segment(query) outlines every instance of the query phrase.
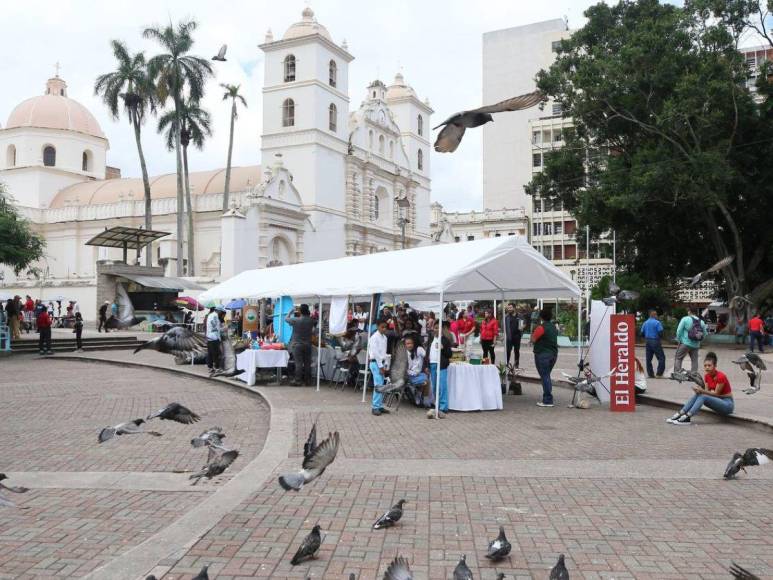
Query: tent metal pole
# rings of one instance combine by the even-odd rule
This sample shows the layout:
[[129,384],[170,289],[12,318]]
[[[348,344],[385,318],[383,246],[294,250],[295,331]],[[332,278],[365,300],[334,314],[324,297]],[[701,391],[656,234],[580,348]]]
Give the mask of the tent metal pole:
[[[502,313],[502,323],[503,341],[505,361],[505,368],[509,363],[507,348],[507,330],[505,324],[505,310],[506,308],[504,291],[501,291]],[[493,315],[496,316],[496,310]]]
[[435,401],[435,419],[439,419],[439,401],[441,390],[440,378],[442,359],[442,342],[443,332],[444,310],[444,292],[442,286],[439,296],[439,302],[440,312],[439,316],[440,320],[439,328],[437,332],[438,342],[438,353],[436,378]]
[[[375,323],[374,300],[375,295],[371,294],[370,306],[368,318],[365,325],[366,340],[365,373],[364,377],[362,401],[364,403],[366,402],[367,380],[368,380],[369,366],[370,361],[369,356],[369,347],[370,329],[372,324]],[[370,319],[372,315],[373,320]]]
[[322,325],[323,318],[322,303],[322,298],[318,296],[319,302],[318,332],[318,354],[317,361],[316,384],[316,391],[319,392],[320,388],[320,377],[321,359],[321,355]]
[[578,360],[578,366],[582,359],[582,319],[581,315],[582,309],[582,300],[581,296],[577,296],[577,338]]

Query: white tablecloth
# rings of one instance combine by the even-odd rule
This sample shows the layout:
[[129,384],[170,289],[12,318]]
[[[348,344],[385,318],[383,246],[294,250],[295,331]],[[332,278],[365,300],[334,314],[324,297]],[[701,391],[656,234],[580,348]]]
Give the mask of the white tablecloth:
[[[321,348],[321,379],[330,380],[332,379],[337,360],[338,360],[339,356],[344,356],[338,354],[334,348],[330,347]],[[312,347],[311,366],[310,364],[311,376],[316,377],[317,363],[317,355],[318,351],[316,347]]]
[[263,368],[287,367],[289,359],[289,353],[285,350],[263,350],[247,349],[237,355],[237,370],[245,369],[244,373],[238,375],[236,377],[250,385],[255,385],[256,379],[256,368]]
[[473,365],[466,363],[451,363],[448,369],[448,387],[449,409],[459,411],[498,410],[503,409],[503,404],[499,371],[495,365]]

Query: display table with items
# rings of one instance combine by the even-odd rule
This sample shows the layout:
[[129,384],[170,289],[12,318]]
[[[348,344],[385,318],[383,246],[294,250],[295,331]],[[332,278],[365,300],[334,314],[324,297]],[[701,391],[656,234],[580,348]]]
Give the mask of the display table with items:
[[236,377],[245,382],[250,386],[254,386],[256,382],[256,372],[257,368],[282,368],[287,367],[290,355],[287,350],[269,349],[247,349],[237,355],[237,369],[246,371]]
[[449,365],[448,370],[448,387],[449,409],[457,411],[502,410],[503,406],[500,372],[495,365],[476,365],[460,362],[456,362]]

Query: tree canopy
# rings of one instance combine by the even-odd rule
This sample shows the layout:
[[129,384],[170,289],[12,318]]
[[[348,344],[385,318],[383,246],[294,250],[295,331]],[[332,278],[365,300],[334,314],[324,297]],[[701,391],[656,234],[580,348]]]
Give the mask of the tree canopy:
[[538,87],[563,106],[564,116],[573,118],[574,130],[565,135],[565,147],[547,155],[543,170],[527,187],[527,193],[561,200],[580,222],[598,232],[615,228],[621,262],[648,281],[672,281],[677,276],[697,273],[728,254],[735,257],[733,264],[722,272],[730,295],[765,292],[773,275],[773,163],[773,118],[768,77],[761,74],[757,101],[746,86],[750,73],[742,54],[736,49],[737,33],[719,14],[734,1],[705,0],[711,9],[690,1],[683,8],[650,0],[624,0],[615,5],[598,4],[586,10],[587,24],[561,43],[555,64],[537,75]]
[[13,269],[17,275],[23,270],[28,269],[36,261],[43,257],[43,253],[45,246],[44,240],[30,228],[29,223],[21,217],[13,206],[6,192],[4,184],[0,183],[0,263]]

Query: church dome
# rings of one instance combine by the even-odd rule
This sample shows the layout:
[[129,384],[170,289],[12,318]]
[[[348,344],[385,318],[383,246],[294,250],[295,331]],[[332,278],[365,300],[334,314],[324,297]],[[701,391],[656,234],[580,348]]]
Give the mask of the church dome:
[[311,8],[307,7],[302,11],[302,20],[291,25],[284,34],[283,40],[288,40],[312,35],[319,34],[332,42],[332,39],[326,27],[318,23],[314,17],[314,13]]
[[386,98],[389,99],[405,97],[411,97],[418,98],[413,88],[405,83],[402,73],[398,72],[394,79],[394,83],[387,88],[386,94]]
[[48,80],[45,94],[27,99],[15,107],[9,116],[6,125],[6,129],[29,127],[74,131],[100,138],[106,138],[100,126],[95,117],[82,105],[76,101],[67,97],[65,81],[57,77]]

